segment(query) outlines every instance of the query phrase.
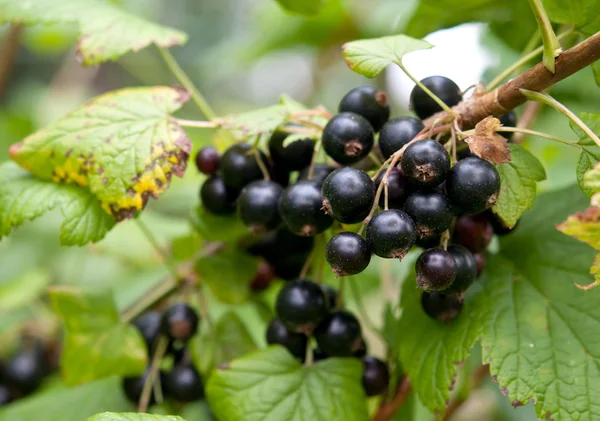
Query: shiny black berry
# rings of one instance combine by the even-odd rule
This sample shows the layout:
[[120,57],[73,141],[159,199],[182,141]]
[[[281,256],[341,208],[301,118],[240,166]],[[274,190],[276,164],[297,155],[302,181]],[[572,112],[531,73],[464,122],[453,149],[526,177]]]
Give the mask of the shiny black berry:
[[14,398],[8,386],[3,384],[0,384],[0,407],[1,407],[13,401]]
[[[451,79],[441,76],[431,76],[420,81],[423,85],[445,103],[448,107],[452,107],[462,101],[462,94],[459,88]],[[443,110],[422,88],[417,85],[411,93],[410,100],[410,107],[417,115],[422,120],[427,118],[438,112]]]
[[335,116],[328,122],[323,131],[322,138],[322,145],[327,155],[337,162],[343,165],[349,165],[357,162],[366,157],[373,147],[374,139],[374,132],[372,127],[368,121],[359,115],[353,113],[345,112]]
[[428,139],[424,139],[410,144],[403,153],[401,164],[402,171],[408,179],[414,182],[419,183],[423,186],[435,187],[444,181],[450,168],[450,159],[448,154],[444,147],[434,140]]
[[336,170],[329,175],[323,184],[322,188],[323,202],[323,209],[335,219],[343,223],[357,223],[363,221],[370,211],[372,207],[376,191],[375,185],[370,176],[362,170],[348,167],[344,167]]
[[367,243],[373,253],[380,257],[387,258],[395,258],[402,259],[415,243],[417,237],[415,225],[411,218],[405,212],[395,209],[389,209],[381,212],[374,216],[367,225],[366,236]]
[[204,395],[204,389],[201,378],[198,372],[191,363],[175,365],[171,370],[164,375],[163,384],[164,394],[180,402],[191,402],[201,399]]
[[454,215],[452,207],[449,201],[443,193],[432,189],[430,190],[421,190],[416,192],[409,196],[405,203],[404,210],[414,221],[419,238],[425,239],[439,235],[448,229],[452,222]]
[[268,288],[275,278],[276,274],[275,267],[271,264],[265,260],[260,260],[258,264],[257,269],[255,275],[250,284],[251,290],[256,292],[266,290],[264,289]]
[[338,293],[337,290],[330,286],[325,284],[321,284],[321,287],[327,299],[328,305],[329,305],[329,309],[332,310],[336,308],[337,304],[338,297]]
[[279,344],[285,347],[295,357],[304,360],[306,355],[306,350],[308,341],[308,337],[304,334],[291,331],[278,319],[273,319],[268,326],[266,334],[266,340],[269,345]]
[[361,358],[366,356],[368,352],[368,348],[364,338],[361,338],[360,343],[356,350],[354,351],[353,356],[357,358]]
[[370,262],[371,256],[371,251],[365,239],[353,232],[340,232],[331,238],[326,247],[326,259],[336,276],[346,276],[358,274],[366,269]]
[[379,134],[379,146],[382,153],[387,160],[391,155],[399,150],[419,134],[419,133],[424,127],[423,123],[418,119],[410,117],[399,117],[389,121],[384,125]]
[[198,315],[194,309],[185,303],[176,303],[167,309],[163,314],[161,326],[162,333],[172,340],[177,340],[188,341],[196,332],[198,327],[199,321]]
[[442,322],[447,323],[456,318],[462,309],[462,300],[454,295],[449,295],[433,291],[435,292],[423,292],[421,299],[422,308],[429,317]]
[[146,344],[147,348],[150,352],[154,349],[161,331],[161,324],[162,316],[160,312],[154,310],[150,310],[142,314],[132,321],[132,323],[140,332]]
[[238,195],[238,191],[228,188],[221,177],[217,175],[213,175],[204,182],[200,191],[200,198],[205,209],[209,212],[216,215],[224,215],[233,213],[235,210],[236,202]]
[[328,314],[329,308],[325,294],[319,285],[309,280],[298,279],[287,283],[282,288],[277,297],[275,307],[276,313],[279,318],[287,328],[295,332],[302,332],[309,335],[316,325]]
[[389,117],[390,111],[388,99],[385,93],[370,86],[363,86],[352,89],[342,99],[339,105],[339,112],[351,112],[359,115],[365,118],[371,125],[376,133],[382,127]]
[[[137,405],[140,400],[144,386],[148,378],[149,374],[149,368],[147,368],[144,374],[140,376],[130,377],[124,377],[121,382],[122,388],[125,394],[129,401]],[[154,391],[152,391],[150,397],[149,405],[153,405],[156,401]],[[159,373],[161,384],[163,379],[163,373]]]
[[472,214],[481,212],[495,204],[500,190],[500,177],[495,167],[489,162],[480,158],[474,157],[470,157],[462,160],[455,164],[448,174],[446,181],[446,193],[452,204],[464,212]]
[[383,394],[387,389],[389,385],[390,377],[387,364],[377,358],[370,356],[366,356],[361,359],[364,365],[364,371],[362,379],[362,383],[367,397],[377,396]]
[[448,288],[455,280],[458,271],[456,263],[451,253],[440,248],[434,248],[425,251],[420,255],[415,264],[417,285],[427,291],[439,291]]
[[198,151],[195,157],[195,162],[197,167],[199,171],[205,174],[210,175],[216,173],[220,166],[221,158],[219,153],[216,148],[210,146],[206,146]]
[[314,236],[330,227],[333,222],[332,217],[322,211],[322,204],[321,185],[313,181],[300,181],[285,189],[281,197],[279,204],[279,212],[282,219],[289,230],[293,233],[300,236]]
[[321,351],[327,355],[334,357],[350,357],[361,345],[361,329],[360,324],[356,317],[347,311],[343,310],[336,310],[331,313],[324,319],[319,324],[314,332],[314,336]]
[[475,253],[486,249],[492,239],[494,231],[491,223],[485,214],[478,214],[476,215],[464,215],[458,218],[454,227],[454,231],[452,237],[453,242],[464,246],[472,252]]
[[[402,209],[407,198],[412,193],[412,187],[403,174],[401,169],[396,167],[391,170],[388,179],[388,209]],[[380,196],[379,205],[383,210],[385,207],[385,190],[383,190]],[[384,175],[383,173],[375,180],[376,188],[378,188]]]
[[[270,138],[268,147],[271,158],[275,165],[288,169],[290,171],[298,171],[309,165],[311,161],[314,149],[315,141],[309,138],[296,140],[284,147],[284,141],[291,134],[283,130],[285,126],[275,131]],[[296,125],[287,125],[293,127]]]
[[279,201],[283,191],[282,187],[278,184],[272,181],[262,180],[257,180],[247,185],[240,194],[237,203],[239,214],[244,224],[254,233],[258,233],[267,231],[277,227],[281,220],[278,209]]
[[441,242],[441,237],[439,234],[438,236],[434,236],[422,239],[417,236],[417,241],[416,239],[415,245],[424,249],[427,249],[439,246]]
[[[251,146],[246,144],[236,144],[226,150],[221,159],[221,175],[226,186],[235,190],[240,190],[254,180],[262,179],[263,175]],[[267,158],[262,151],[259,152],[263,163],[268,164]]]
[[36,390],[41,384],[47,372],[48,366],[45,356],[43,345],[37,342],[32,344],[28,344],[16,353],[6,364],[4,368],[2,381],[16,394],[20,396],[28,395]]
[[[502,126],[511,127],[516,127],[517,123],[517,117],[515,112],[513,111],[509,111],[509,112],[499,117],[500,123],[501,121]],[[510,141],[511,140],[514,133],[512,132],[497,132],[501,135]]]
[[[326,164],[316,163],[314,166],[311,180],[318,183],[318,184],[322,184],[325,180],[336,168],[330,166]],[[308,180],[309,173],[310,167],[308,166],[301,170],[298,176],[298,180]]]
[[457,269],[456,277],[450,286],[442,291],[446,294],[460,294],[466,291],[470,285],[474,282],[477,276],[477,262],[473,254],[468,249],[461,245],[455,244],[447,246],[447,251],[453,256]]

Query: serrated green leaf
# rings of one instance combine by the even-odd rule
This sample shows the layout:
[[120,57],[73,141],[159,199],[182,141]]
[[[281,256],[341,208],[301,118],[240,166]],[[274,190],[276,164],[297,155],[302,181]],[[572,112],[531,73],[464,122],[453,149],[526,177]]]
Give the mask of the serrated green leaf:
[[411,52],[432,48],[433,45],[423,40],[414,38],[404,35],[395,35],[374,39],[360,40],[351,42],[344,44],[342,48],[345,61],[352,70],[364,76],[372,78],[376,76],[380,73],[391,63],[401,63],[403,56]]
[[320,11],[324,4],[326,0],[276,0],[280,5],[284,9],[291,12],[299,14],[311,16],[316,14]]
[[220,128],[230,131],[239,142],[260,136],[264,137],[270,136],[273,131],[287,120],[294,111],[298,111],[295,104],[279,104],[272,106],[237,114],[232,114],[224,117],[218,120]]
[[240,218],[234,215],[230,216],[224,216],[214,215],[208,212],[200,205],[193,213],[191,219],[192,224],[201,239],[208,241],[219,241],[227,243],[231,243],[235,242],[241,237],[248,234],[248,229],[243,223]]
[[[98,97],[10,148],[11,158],[22,167],[43,180],[51,180],[57,183],[74,183],[89,191],[98,199],[104,210],[119,220],[132,217],[145,206],[149,196],[157,198],[168,189],[172,175],[183,176],[191,148],[191,143],[179,125],[170,119],[170,114],[179,109],[188,98],[187,93],[168,87],[127,89],[111,92]],[[74,229],[79,225],[89,223],[86,219],[72,218],[69,228]],[[69,211],[77,216],[81,214],[87,215],[85,207]]]
[[597,250],[600,250],[600,207],[591,207],[582,212],[578,212],[569,216],[566,220],[557,226],[557,229],[565,234],[575,238],[591,246]]
[[547,176],[542,165],[536,157],[518,145],[514,144],[510,144],[511,154],[511,162],[496,165],[501,181],[501,189],[496,204],[492,207],[493,212],[501,218],[509,228],[513,227],[526,210],[530,210],[535,202],[537,186],[536,182],[544,180]]
[[596,164],[593,168],[585,173],[583,179],[583,185],[585,188],[590,190],[593,194],[600,193],[600,164]]
[[88,418],[86,421],[185,421],[184,419],[178,416],[168,415],[159,415],[143,413],[137,413],[133,412],[127,413],[103,412],[105,413],[100,413]]
[[331,358],[305,368],[283,347],[274,346],[234,361],[228,368],[216,371],[210,378],[207,385],[207,399],[217,418],[222,421],[299,421],[303,420],[326,421],[336,420],[353,421],[364,421],[368,418],[365,395],[361,385],[362,367],[360,360]]
[[16,277],[0,280],[0,310],[5,311],[13,310],[30,302],[41,295],[49,283],[51,278],[50,272],[47,269],[38,268],[31,269],[23,273]]
[[24,1],[0,0],[0,24],[10,22],[31,25],[39,24],[74,23],[78,24],[80,36],[77,47],[77,53],[85,65],[95,65],[108,60],[115,60],[129,51],[137,51],[153,44],[162,47],[167,47],[184,44],[188,37],[185,33],[147,21],[127,12],[112,4],[96,0],[30,0]]
[[60,229],[60,241],[62,245],[83,245],[101,240],[115,224],[115,218],[103,211],[98,201],[90,192],[71,185],[60,184],[38,179],[20,168],[12,162],[7,162],[0,165],[0,238],[11,233],[13,229],[28,220],[32,220],[53,209],[60,209],[64,219]]
[[[579,138],[578,144],[582,148],[576,171],[578,184],[587,196],[590,197],[593,193],[592,189],[584,185],[584,177],[585,173],[595,166],[600,160],[600,147],[576,125],[572,122],[570,122],[571,128]],[[600,134],[600,113],[581,113],[579,116],[582,121],[596,134]]]
[[581,26],[586,24],[600,15],[600,1],[596,0],[543,0],[544,7],[548,15],[549,19],[553,22],[563,24],[569,24],[577,26]]

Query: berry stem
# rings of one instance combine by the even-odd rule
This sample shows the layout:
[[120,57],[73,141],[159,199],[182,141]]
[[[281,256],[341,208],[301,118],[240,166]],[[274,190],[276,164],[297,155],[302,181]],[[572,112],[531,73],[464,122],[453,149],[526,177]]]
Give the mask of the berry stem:
[[542,36],[543,44],[543,62],[545,66],[551,73],[555,73],[555,57],[558,57],[562,51],[560,43],[553,29],[550,21],[548,17],[543,4],[541,0],[529,0],[530,5],[537,21]]
[[307,341],[306,349],[304,366],[307,367],[313,364],[313,354],[312,345],[310,340]]
[[376,165],[380,167],[382,164],[381,160],[379,159],[375,153],[371,152],[368,155],[369,159]]
[[253,152],[256,158],[257,163],[263,175],[264,180],[269,181],[271,179],[267,168],[264,163],[259,150],[257,149],[259,148],[255,148],[254,147]]
[[346,277],[343,277],[339,278],[339,283],[338,294],[336,304],[336,308],[343,308],[344,297],[345,283]]
[[425,86],[409,72],[400,60],[396,62],[396,63],[412,81],[422,89],[426,93],[448,114],[453,115],[454,113],[451,108],[444,103],[441,99]]
[[135,219],[136,223],[148,241],[154,249],[157,254],[161,257],[163,262],[175,280],[178,280],[180,277],[177,270],[175,263],[172,259],[171,256],[166,253],[159,244],[156,238],[152,232],[142,220],[139,217]]
[[308,174],[308,180],[312,180],[314,173],[314,167],[320,150],[321,144],[321,140],[319,140],[315,143]]
[[[517,123],[517,128],[524,129],[529,129],[533,124],[537,118],[541,109],[543,104],[538,102],[528,102],[524,107],[523,112],[520,117]],[[522,143],[526,136],[526,133],[515,133],[512,138],[514,143],[518,144]]]
[[209,128],[216,128],[220,127],[220,123],[218,120],[208,121],[201,121],[189,120],[173,118],[171,120],[184,127]]
[[[548,139],[577,148],[581,148],[576,142],[567,140],[559,137],[554,136],[550,134],[532,130],[523,128],[512,127],[504,126],[499,127],[496,132],[507,132],[522,133]],[[475,129],[461,132],[461,136],[467,137],[475,134]]]
[[161,336],[156,347],[156,349],[153,355],[148,375],[144,384],[138,406],[138,412],[143,413],[147,411],[153,386],[158,376],[157,376],[161,360],[167,350],[168,344],[167,337]]

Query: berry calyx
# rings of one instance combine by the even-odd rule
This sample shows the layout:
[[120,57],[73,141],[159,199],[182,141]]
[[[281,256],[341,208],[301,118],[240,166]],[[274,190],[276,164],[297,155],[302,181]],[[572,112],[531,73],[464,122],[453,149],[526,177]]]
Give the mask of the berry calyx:
[[224,215],[233,213],[235,209],[238,192],[227,187],[222,178],[217,175],[213,175],[203,183],[200,192],[200,197],[204,208],[209,212],[216,215]]
[[323,131],[322,138],[322,144],[327,155],[342,165],[350,165],[359,161],[366,156],[372,149],[374,141],[374,132],[372,127],[368,121],[359,115],[354,113],[344,112],[335,116],[328,122]]
[[349,224],[361,222],[370,212],[376,192],[375,184],[367,173],[359,169],[345,167],[333,171],[326,179],[322,186],[323,204],[323,209],[335,219],[340,222]]
[[247,185],[242,191],[238,199],[237,204],[239,214],[243,222],[252,232],[257,233],[268,231],[278,226],[281,220],[278,209],[279,201],[283,191],[282,187],[278,184],[272,181],[262,180],[257,180]]
[[314,149],[315,141],[309,138],[296,140],[284,147],[284,142],[290,133],[286,132],[284,128],[297,125],[289,124],[273,132],[268,145],[270,156],[276,166],[280,166],[291,171],[298,171],[309,165],[311,161]]
[[448,288],[455,280],[458,271],[456,263],[451,253],[440,248],[434,248],[425,251],[420,255],[415,264],[417,285],[427,291],[439,291]]
[[326,259],[336,276],[345,276],[354,275],[359,273],[366,269],[370,262],[371,256],[371,251],[366,241],[360,235],[350,232],[341,232],[332,237],[328,243],[326,249]]
[[323,291],[319,285],[311,281],[302,279],[298,279],[287,283],[282,287],[277,297],[275,306],[276,314],[286,327],[294,332],[310,334],[317,324],[327,315],[329,310],[327,300]]
[[285,189],[281,197],[279,204],[279,212],[281,217],[289,230],[293,233],[300,236],[314,236],[328,228],[333,224],[333,218],[322,211],[322,203],[321,188],[319,184],[313,181],[299,181]]
[[161,331],[161,324],[162,316],[160,312],[153,310],[149,310],[142,314],[132,321],[133,326],[135,326],[141,334],[146,344],[148,351],[153,351]]
[[172,340],[188,341],[196,332],[198,327],[199,321],[198,315],[194,309],[188,305],[180,302],[173,305],[164,312],[161,325],[162,333]]
[[199,171],[202,173],[209,175],[216,173],[220,166],[221,158],[219,153],[216,148],[211,146],[207,146],[202,148],[196,153],[195,160],[196,165]]
[[380,149],[383,155],[387,160],[391,155],[399,150],[415,138],[424,127],[423,123],[418,119],[410,117],[399,117],[388,121],[381,129],[378,140]]
[[201,378],[198,372],[191,363],[177,364],[168,372],[163,376],[163,387],[165,394],[177,401],[184,402],[191,402],[201,399],[204,395],[204,389]]
[[269,345],[278,344],[283,346],[295,357],[304,361],[306,354],[306,350],[308,341],[308,337],[304,334],[291,331],[278,319],[273,319],[269,324],[266,333],[266,340]]
[[267,289],[276,277],[276,272],[274,266],[265,260],[260,260],[257,267],[256,273],[254,277],[251,282],[250,286],[251,290],[256,292],[261,291]]
[[[313,172],[311,180],[321,185],[325,180],[336,168],[330,166],[326,164],[316,163],[314,165]],[[309,180],[308,175],[311,167],[307,166],[299,172],[298,181],[303,180]]]
[[455,279],[449,287],[442,291],[446,294],[463,294],[475,280],[477,276],[477,263],[472,253],[464,246],[457,244],[452,244],[447,247],[447,251],[452,255],[456,264],[457,271]]
[[495,204],[500,190],[500,177],[495,167],[489,162],[480,158],[474,157],[470,157],[459,161],[452,168],[448,174],[445,187],[446,193],[452,204],[461,210],[466,213],[473,214],[481,212]]
[[443,182],[450,168],[450,159],[446,150],[437,141],[430,139],[415,141],[407,147],[403,154],[401,162],[401,167],[403,172],[408,179],[421,185],[427,187],[434,187]]
[[[398,167],[392,169],[388,177],[388,209],[402,209],[407,198],[411,192],[411,189],[404,175]],[[383,191],[379,200],[379,205],[383,210],[385,207],[385,191]],[[384,175],[383,173],[376,179],[376,187],[378,188]]]
[[380,257],[387,258],[395,258],[402,259],[415,243],[417,237],[415,225],[411,218],[405,212],[395,209],[391,209],[382,211],[373,217],[367,226],[366,233],[366,240],[369,247],[373,253]]
[[419,237],[424,239],[439,235],[449,228],[453,220],[454,214],[451,204],[444,194],[435,190],[420,190],[409,196],[405,203],[404,210],[414,221],[417,233]]
[[361,327],[356,317],[347,311],[343,310],[336,310],[329,314],[317,327],[314,331],[314,336],[321,351],[327,355],[333,357],[350,357],[361,345]]
[[362,361],[364,366],[364,370],[362,380],[363,387],[365,391],[366,396],[369,397],[380,395],[384,393],[389,386],[390,377],[387,364],[377,358],[370,356],[363,356]]
[[339,105],[339,112],[351,112],[359,115],[366,119],[371,125],[375,132],[379,131],[389,117],[390,111],[388,99],[385,93],[370,86],[363,86],[352,89],[342,99]]
[[457,219],[452,237],[453,242],[464,246],[472,252],[475,253],[486,249],[492,239],[494,231],[492,225],[488,219],[484,214],[479,214],[475,215],[463,215]]
[[[462,94],[459,88],[451,79],[441,76],[431,76],[420,81],[423,85],[445,103],[448,107],[452,107],[462,101]],[[417,115],[421,120],[425,119],[442,110],[439,104],[428,95],[421,87],[416,85],[410,95],[410,107]]]
[[[221,159],[221,175],[226,186],[235,190],[240,190],[254,180],[258,180],[263,178],[263,174],[257,161],[251,146],[247,144],[235,144],[225,151]],[[261,150],[259,153],[264,164],[268,163],[267,158]]]
[[462,309],[463,304],[461,299],[454,295],[449,295],[435,291],[433,292],[423,292],[421,299],[422,308],[427,315],[432,318],[441,322],[448,323],[457,317]]

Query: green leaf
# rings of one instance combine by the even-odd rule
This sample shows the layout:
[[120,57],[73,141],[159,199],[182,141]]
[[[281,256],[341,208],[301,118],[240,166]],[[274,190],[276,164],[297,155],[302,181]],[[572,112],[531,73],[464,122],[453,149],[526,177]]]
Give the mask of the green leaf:
[[111,292],[86,292],[68,287],[55,287],[50,292],[51,303],[54,310],[64,322],[66,333],[66,338],[61,358],[61,369],[65,383],[71,385],[114,375],[138,375],[144,372],[148,358],[145,343],[135,326],[121,323]]
[[232,114],[224,117],[218,120],[220,128],[230,131],[238,141],[243,141],[260,136],[264,137],[270,136],[273,131],[287,120],[293,112],[298,111],[296,103],[285,103],[237,114]]
[[583,179],[583,184],[585,188],[590,190],[593,195],[600,193],[600,164],[596,164],[593,168],[585,173]]
[[321,10],[326,0],[276,0],[280,5],[284,9],[291,12],[311,16],[317,14]]
[[557,229],[565,234],[575,238],[589,245],[597,250],[600,250],[600,207],[591,207],[582,212],[578,212],[569,216],[566,220],[557,226]]
[[354,41],[344,44],[342,48],[345,61],[352,70],[364,76],[372,78],[376,76],[380,73],[391,63],[401,63],[403,56],[411,52],[432,48],[434,46],[423,40],[414,38],[404,35],[395,35],[372,39]]
[[206,391],[209,404],[219,421],[299,421],[303,420],[328,421],[333,420],[356,421],[365,421],[368,417],[365,398],[361,383],[362,367],[360,360],[331,358],[305,368],[283,347],[275,346],[246,356],[233,362],[228,368],[216,371],[209,379]]
[[600,87],[600,62],[596,62],[591,65],[591,66],[596,84]]
[[[179,125],[170,120],[170,114],[179,109],[189,96],[182,91],[167,87],[125,89],[108,93],[98,97],[10,148],[11,158],[22,167],[41,179],[67,184],[74,183],[92,193],[100,202],[104,210],[119,220],[132,217],[145,206],[149,196],[157,198],[168,189],[172,175],[183,176],[191,148],[191,143]],[[85,218],[70,220],[70,228],[91,222]],[[70,211],[75,215],[85,214],[86,207]],[[87,206],[92,206],[89,199]]]
[[[582,148],[576,171],[578,184],[584,192],[589,198],[593,194],[592,190],[584,184],[584,176],[586,172],[594,167],[600,160],[600,147],[576,125],[572,122],[570,122],[571,128],[579,138],[578,144]],[[600,134],[600,113],[582,113],[578,116],[595,134]]]
[[86,421],[185,421],[184,419],[178,416],[168,415],[159,415],[143,413],[138,413],[132,412],[128,413],[124,413],[104,412],[105,413],[100,413],[88,418]]
[[0,310],[7,311],[18,308],[30,302],[41,295],[51,280],[51,274],[47,269],[38,268],[31,269],[23,273],[16,277],[5,279],[0,281]]
[[496,166],[501,178],[501,189],[496,203],[492,209],[506,224],[509,228],[513,227],[526,210],[531,209],[535,200],[537,187],[536,182],[544,180],[547,176],[542,165],[536,157],[518,145],[514,144],[510,144],[511,154],[511,162],[500,164]]
[[30,0],[24,1],[0,0],[0,24],[8,22],[21,23],[26,25],[62,23],[60,24],[77,23],[80,35],[77,47],[77,53],[85,65],[95,65],[108,60],[115,60],[129,51],[137,51],[152,44],[161,47],[167,47],[184,44],[188,36],[182,32],[155,24],[122,10],[109,2],[94,0]]
[[600,15],[600,1],[596,0],[543,0],[544,7],[551,21],[556,23],[565,24],[569,24],[577,26],[585,25]]
[[187,421],[214,421],[214,419],[207,403],[203,400],[204,401],[199,401],[187,403],[182,409],[179,414],[183,418]]
[[60,241],[62,245],[83,245],[101,240],[115,224],[114,218],[102,210],[99,202],[89,191],[80,189],[72,185],[60,184],[38,179],[20,168],[12,162],[5,162],[0,167],[0,238],[11,233],[13,229],[28,220],[32,220],[51,210],[56,208],[60,209],[64,219],[60,229]]
[[209,241],[219,241],[229,243],[235,242],[241,237],[248,234],[248,229],[243,223],[240,218],[234,215],[230,216],[225,216],[213,215],[200,206],[196,209],[191,218],[192,225],[202,239]]

